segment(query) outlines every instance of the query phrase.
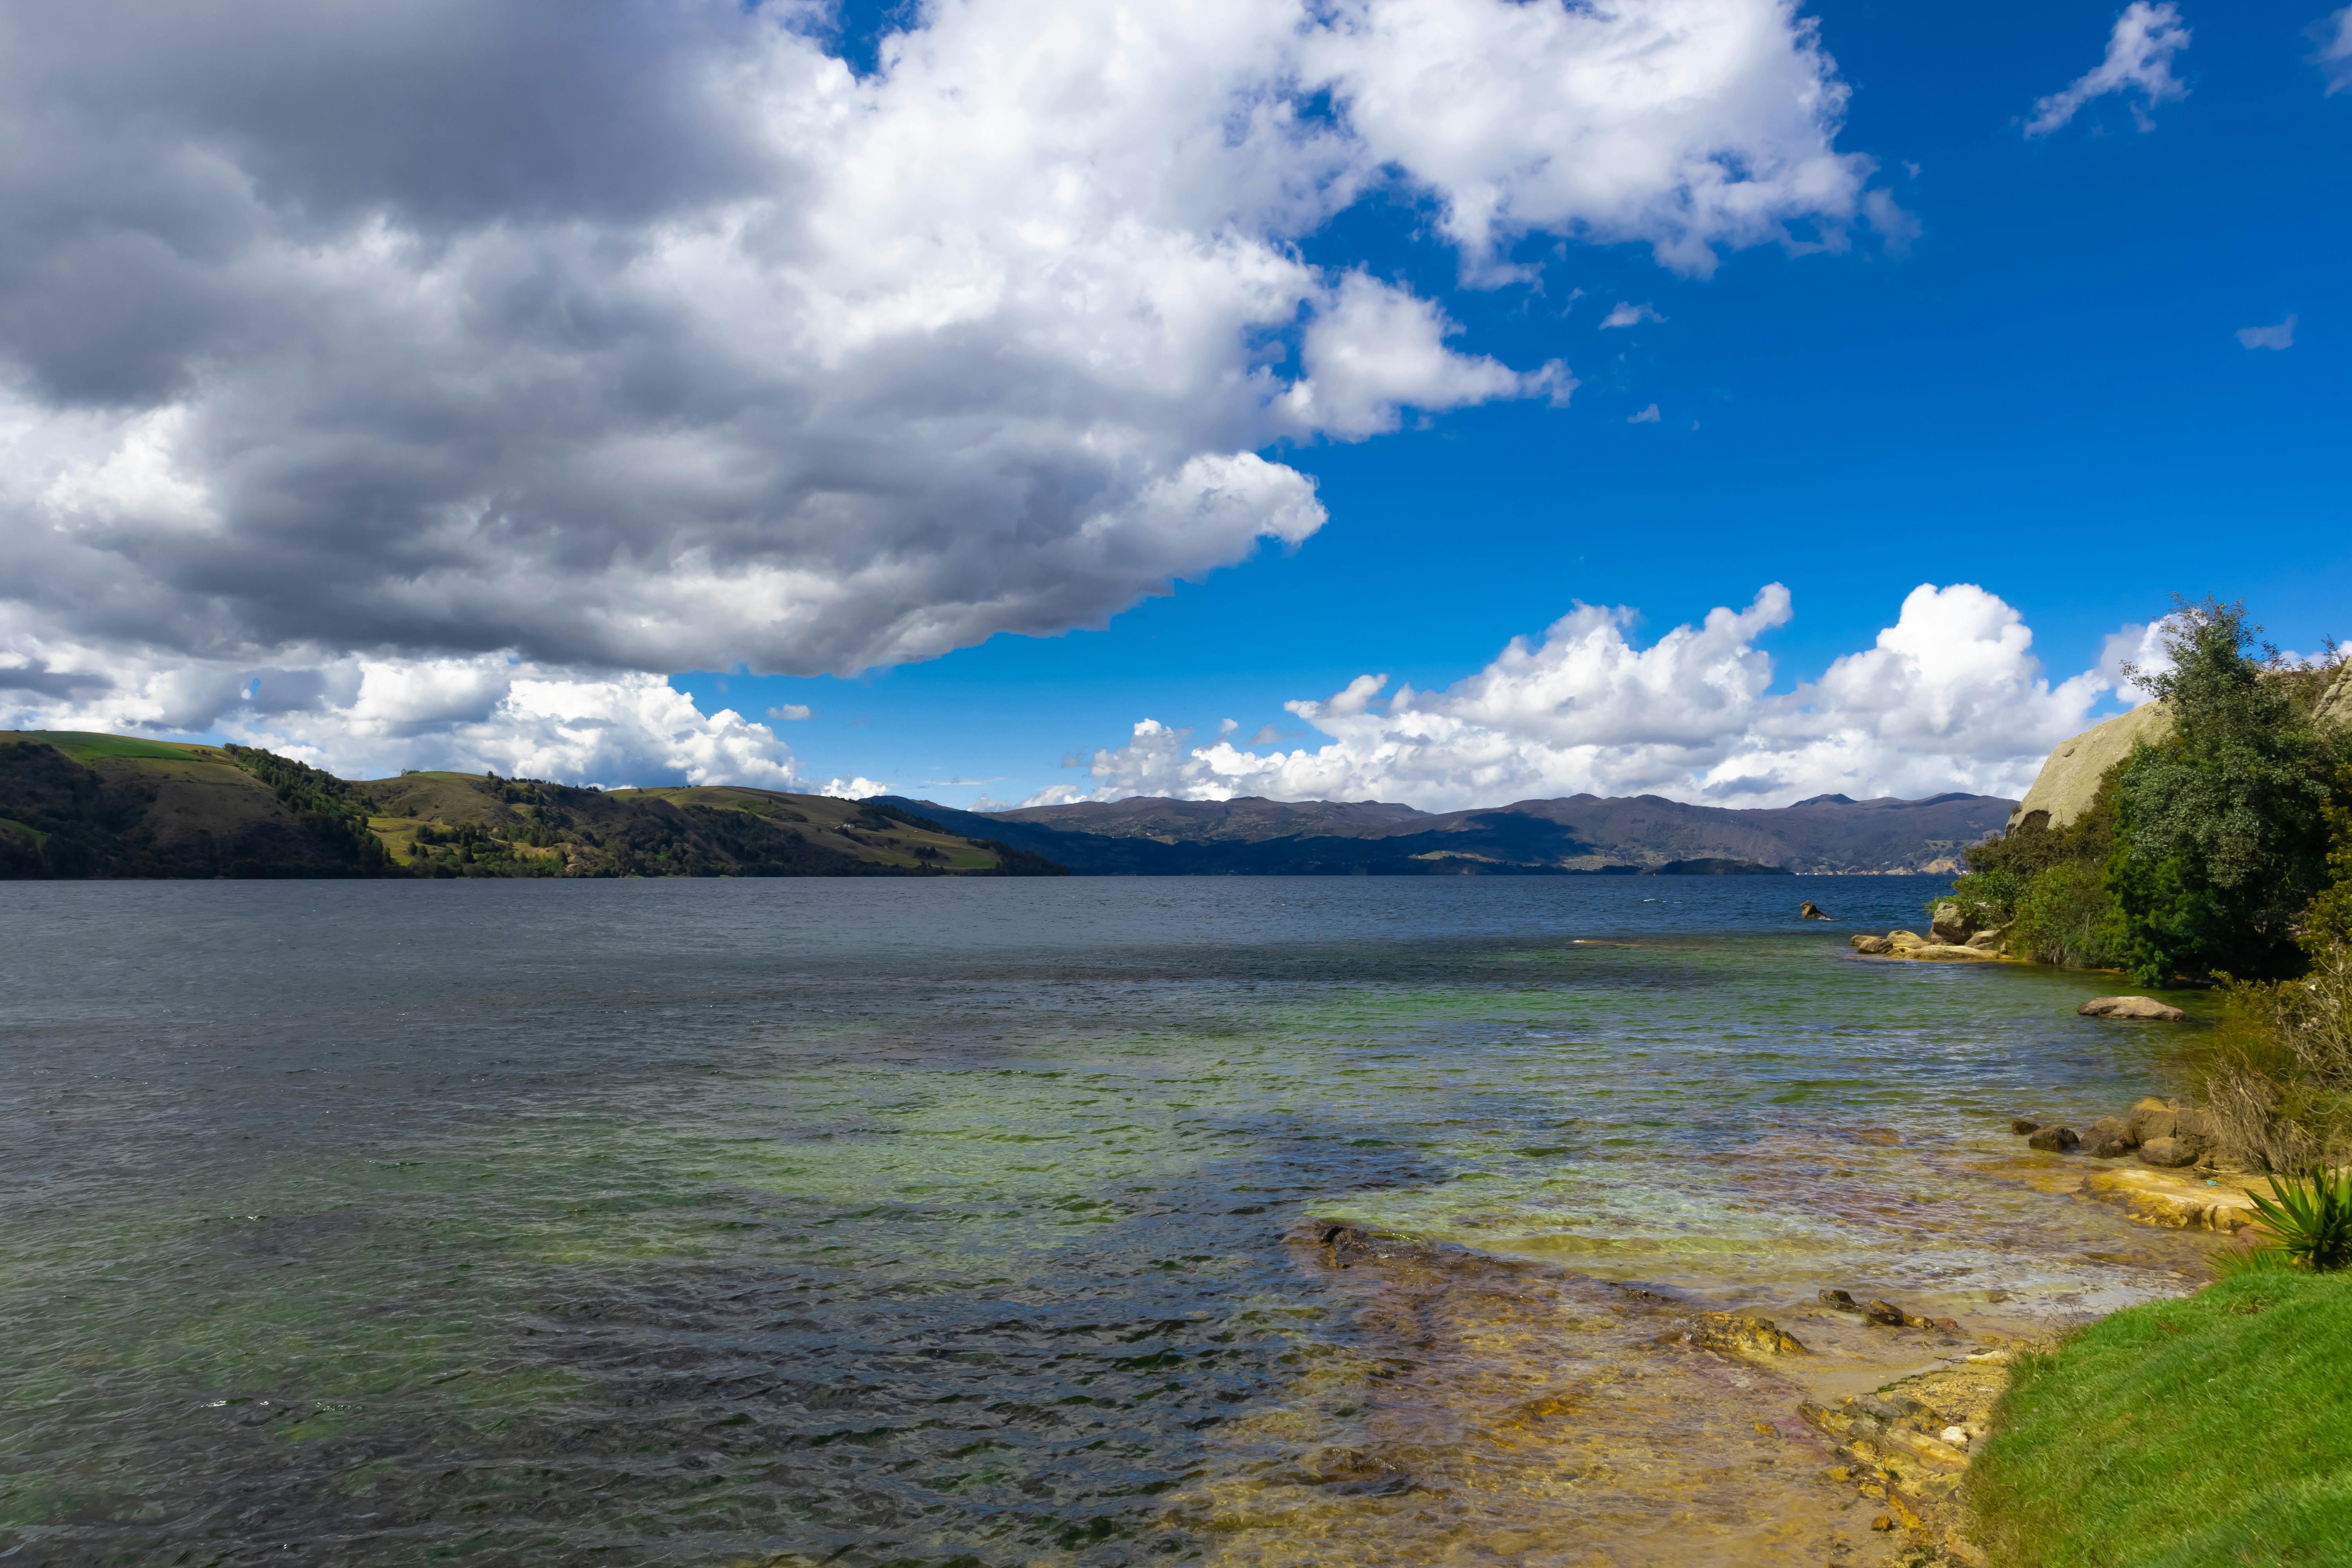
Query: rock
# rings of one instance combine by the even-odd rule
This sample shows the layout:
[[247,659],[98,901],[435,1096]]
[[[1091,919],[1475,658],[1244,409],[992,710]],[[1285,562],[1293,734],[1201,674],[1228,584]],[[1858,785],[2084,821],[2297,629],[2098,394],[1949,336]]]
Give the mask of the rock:
[[2138,1140],[2133,1136],[2127,1121],[2112,1117],[2103,1117],[2095,1121],[2081,1135],[2083,1148],[2088,1154],[2102,1158],[2115,1158],[2128,1153],[2137,1146]]
[[1898,949],[1924,945],[1926,941],[1916,933],[1906,930],[1897,930],[1888,933],[1886,940],[1892,947]]
[[2038,814],[2043,827],[2062,828],[2089,808],[2106,770],[2128,755],[2137,742],[2158,743],[2170,733],[2173,721],[2162,702],[2147,702],[2059,744],[2047,759],[2008,825],[2012,832]]
[[1958,944],[1965,943],[1977,928],[1969,914],[1958,901],[1948,900],[1935,905],[1931,915],[1930,934],[1938,942]]
[[1864,1310],[1847,1290],[1833,1289],[1826,1289],[1820,1291],[1818,1297],[1821,1302],[1836,1310],[1859,1312]]
[[1779,1329],[1772,1321],[1750,1314],[1728,1312],[1700,1313],[1692,1320],[1689,1339],[1708,1348],[1744,1355],[1771,1357],[1811,1353],[1801,1342]]
[[2080,1139],[2071,1127],[2053,1124],[2037,1129],[2029,1138],[2029,1147],[2042,1152],[2072,1152],[2079,1146]]
[[1986,950],[1949,943],[1931,943],[1901,950],[1900,956],[1915,960],[1930,961],[1969,961],[1990,962],[1997,961],[1997,955]]
[[2167,1136],[2156,1138],[2141,1144],[2137,1153],[2142,1163],[2158,1168],[2179,1168],[2193,1164],[2202,1152],[2191,1142],[2185,1142],[2178,1138]]
[[[1886,1326],[1921,1328],[1936,1327],[1933,1320],[1908,1313],[1898,1307],[1881,1299],[1872,1299],[1864,1304],[1864,1314],[1872,1321]],[[1862,1407],[1877,1414],[1867,1402],[1870,1396],[1863,1396]],[[1891,1415],[1881,1419],[1892,1419]]]
[[2144,996],[2111,996],[2092,999],[2080,1005],[2077,1009],[2079,1016],[2121,1019],[2179,1022],[2187,1016],[2181,1010]]
[[1982,951],[1994,952],[2001,950],[2004,944],[2006,927],[1982,929],[1968,938],[1964,945]]
[[1829,921],[1834,918],[1820,910],[1811,900],[1804,900],[1801,905],[1799,919],[1809,921]]
[[1968,1433],[1958,1426],[1947,1426],[1939,1435],[1940,1440],[1957,1449],[1966,1447],[1969,1440]]
[[2143,1143],[2156,1138],[2172,1136],[2176,1127],[2177,1114],[2173,1107],[2152,1097],[2144,1097],[2132,1107],[2126,1117],[2126,1124],[2135,1142]]
[[2013,1135],[2026,1135],[2035,1131],[2042,1125],[2035,1121],[2023,1118],[2013,1118],[2011,1124],[2011,1131]]
[[2235,1184],[2199,1183],[2192,1177],[2133,1165],[2095,1172],[2084,1179],[2078,1196],[2123,1208],[2134,1220],[2167,1229],[2198,1228],[2232,1235],[2254,1224],[2258,1216],[2247,1192]]
[[1890,951],[1891,945],[1886,938],[1862,934],[1857,934],[1850,938],[1850,946],[1865,954],[1884,954]]

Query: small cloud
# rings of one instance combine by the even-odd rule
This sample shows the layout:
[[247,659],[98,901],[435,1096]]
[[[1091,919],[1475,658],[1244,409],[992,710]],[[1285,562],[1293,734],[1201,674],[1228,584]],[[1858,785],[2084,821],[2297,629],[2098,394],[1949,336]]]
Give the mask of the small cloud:
[[1250,738],[1246,744],[1252,747],[1275,744],[1286,738],[1305,734],[1304,731],[1286,731],[1270,721],[1261,726]]
[[835,778],[826,783],[819,792],[827,797],[851,799],[865,799],[891,793],[889,784],[859,775],[846,780]]
[[1656,424],[1661,422],[1662,416],[1658,405],[1654,402],[1643,410],[1628,417],[1626,422],[1630,424]]
[[923,781],[923,787],[977,787],[1003,781],[1004,774],[988,778],[968,779],[955,778],[929,780]]
[[2048,135],[2066,125],[2082,108],[2097,98],[2113,94],[2137,98],[2130,106],[2137,127],[2144,132],[2154,129],[2147,109],[2188,95],[2189,88],[2170,73],[2173,57],[2190,43],[2190,30],[2181,25],[2178,7],[2168,0],[2158,5],[2134,0],[2116,20],[2103,62],[2060,91],[2039,100],[2023,132],[2030,138]]
[[2281,323],[2271,326],[2239,329],[2235,334],[2242,345],[2248,349],[2284,350],[2292,346],[2297,317],[2290,313]]
[[2326,93],[2329,96],[2352,86],[2352,5],[2348,5],[2314,25],[2311,31],[2321,46],[2310,59],[2320,68],[2326,79]]
[[1695,432],[1701,428],[1699,420],[1693,419],[1690,429]]
[[1646,321],[1663,321],[1666,319],[1647,303],[1638,305],[1622,301],[1615,305],[1600,324],[1601,329],[1622,328],[1629,327]]
[[766,717],[772,721],[797,721],[810,720],[814,714],[814,710],[806,704],[784,703],[769,708],[766,711]]

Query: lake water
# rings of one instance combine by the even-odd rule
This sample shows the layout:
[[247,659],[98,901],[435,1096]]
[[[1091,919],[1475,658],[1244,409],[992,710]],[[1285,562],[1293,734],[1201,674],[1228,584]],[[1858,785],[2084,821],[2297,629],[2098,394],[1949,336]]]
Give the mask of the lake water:
[[[2074,1017],[2097,976],[1857,960],[1845,934],[1919,921],[1937,879],[1586,879],[7,884],[0,899],[0,1563],[902,1565],[1864,1563],[1878,1548],[1790,1415],[1799,1397],[1867,1387],[1958,1351],[1809,1307],[1833,1284],[2000,1334],[2034,1331],[2191,1284],[2202,1245],[2061,1194],[2005,1130],[2013,1112],[2090,1118],[2162,1084],[2173,1034]],[[1660,1340],[1681,1314],[1726,1306],[1768,1312],[1818,1352],[1765,1370]],[[1408,1239],[1349,1267],[1318,1238],[1339,1220]],[[1797,923],[1807,896],[1841,919]]]

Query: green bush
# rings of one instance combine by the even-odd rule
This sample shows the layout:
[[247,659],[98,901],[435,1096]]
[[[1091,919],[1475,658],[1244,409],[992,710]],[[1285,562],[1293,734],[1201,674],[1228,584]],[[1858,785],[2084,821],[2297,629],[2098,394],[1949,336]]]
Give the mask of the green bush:
[[2160,984],[2176,973],[2201,978],[2220,971],[2248,977],[2292,975],[2305,966],[2297,941],[2305,908],[2328,881],[2328,824],[2344,742],[2318,731],[2300,698],[2306,672],[2286,667],[2273,648],[2256,643],[2242,606],[2180,604],[2166,636],[2170,670],[2132,673],[2171,709],[2175,731],[2162,745],[2137,747],[2118,778],[2116,847],[2106,882],[2123,913],[2130,968],[2143,984]]
[[2042,963],[2077,968],[2119,967],[2126,951],[2122,915],[2106,887],[2101,867],[2079,861],[2061,861],[2036,873],[2018,898],[2009,936],[2011,951]]
[[2318,1168],[2304,1175],[2271,1177],[2272,1196],[2248,1194],[2275,1240],[2275,1246],[2298,1266],[2317,1272],[2330,1272],[2352,1266],[2352,1173],[2333,1173]]
[[2016,905],[2027,884],[2027,879],[2008,868],[1969,871],[1956,879],[1949,892],[1929,900],[1924,909],[1931,919],[1937,905],[1948,901],[1958,902],[1973,916],[1978,928],[2007,925],[2014,916]]

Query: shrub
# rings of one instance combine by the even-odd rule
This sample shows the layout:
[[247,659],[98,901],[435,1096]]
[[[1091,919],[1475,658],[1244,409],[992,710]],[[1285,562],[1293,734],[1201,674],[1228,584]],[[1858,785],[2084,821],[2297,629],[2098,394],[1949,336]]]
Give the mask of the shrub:
[[2106,882],[2122,911],[2132,971],[2143,983],[2158,984],[2174,973],[2201,976],[2220,970],[2248,976],[2293,975],[2304,963],[2295,940],[2306,905],[2327,882],[2328,833],[2323,812],[2331,803],[2340,743],[2315,730],[2299,697],[2298,677],[2271,647],[2256,643],[2242,606],[2181,603],[2165,633],[2171,669],[2129,673],[2170,707],[2176,731],[2163,744],[2136,748],[2118,778],[2115,848]]
[[1956,879],[1949,892],[1929,900],[1924,909],[1931,919],[1937,905],[1948,901],[1958,902],[1979,928],[2006,926],[2014,916],[2016,904],[2026,885],[2026,879],[2009,868],[1968,871]]
[[2042,963],[2081,968],[2116,967],[2121,963],[2126,947],[2121,914],[2107,889],[2100,867],[2079,861],[2062,861],[2037,872],[2016,900],[2014,920],[2009,933],[2011,950]]
[[2331,1173],[2322,1168],[2300,1176],[2272,1176],[2272,1197],[2248,1194],[2265,1224],[2276,1238],[2277,1248],[2300,1267],[2317,1272],[2328,1272],[2352,1266],[2352,1172]]

